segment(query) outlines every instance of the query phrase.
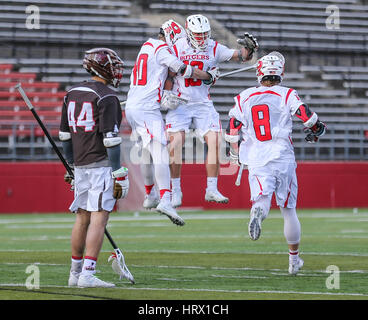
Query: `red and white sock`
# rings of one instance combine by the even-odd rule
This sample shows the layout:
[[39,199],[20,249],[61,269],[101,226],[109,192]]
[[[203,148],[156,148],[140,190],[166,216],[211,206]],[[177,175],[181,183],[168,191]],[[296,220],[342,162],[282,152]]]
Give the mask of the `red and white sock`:
[[152,189],[154,186],[154,184],[150,185],[145,185],[146,195],[149,195],[151,193]]
[[171,201],[171,190],[167,189],[161,189],[160,192],[160,199],[167,201]]
[[294,262],[297,261],[297,260],[299,256],[299,251],[297,250],[293,251],[295,250],[290,250],[289,248],[289,260],[290,262]]
[[82,270],[83,275],[84,274],[94,274],[96,269],[96,266],[97,258],[88,256],[85,256],[84,262]]

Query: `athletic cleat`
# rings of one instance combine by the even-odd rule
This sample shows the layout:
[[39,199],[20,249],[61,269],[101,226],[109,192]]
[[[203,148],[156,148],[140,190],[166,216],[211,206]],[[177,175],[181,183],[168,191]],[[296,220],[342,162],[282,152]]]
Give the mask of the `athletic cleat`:
[[221,194],[218,190],[210,190],[206,189],[205,200],[206,201],[210,202],[223,203],[228,203],[229,201],[229,199]]
[[251,208],[250,219],[248,226],[248,233],[251,239],[255,240],[259,239],[261,232],[261,224],[263,215],[263,211],[262,208],[258,207]]
[[70,271],[70,274],[68,282],[68,286],[71,287],[77,286],[79,277],[81,273],[79,272],[74,271]]
[[179,207],[182,205],[182,201],[183,195],[181,191],[182,190],[174,191],[176,190],[172,190],[172,198],[171,203],[174,208]]
[[151,194],[145,195],[145,199],[143,203],[143,207],[146,209],[151,209],[156,208],[160,201],[158,195],[154,192],[149,193]]
[[173,223],[179,226],[183,226],[185,223],[183,219],[177,214],[175,209],[173,207],[170,202],[166,201],[160,201],[159,205],[156,208],[156,210],[162,214],[166,215]]
[[289,271],[288,269],[289,274],[294,275],[296,275],[303,266],[304,265],[304,261],[300,258],[298,256],[298,258],[295,262],[289,261]]
[[115,284],[106,282],[99,279],[95,276],[93,274],[89,275],[80,274],[77,285],[81,288],[101,287],[106,288],[110,288],[115,287]]

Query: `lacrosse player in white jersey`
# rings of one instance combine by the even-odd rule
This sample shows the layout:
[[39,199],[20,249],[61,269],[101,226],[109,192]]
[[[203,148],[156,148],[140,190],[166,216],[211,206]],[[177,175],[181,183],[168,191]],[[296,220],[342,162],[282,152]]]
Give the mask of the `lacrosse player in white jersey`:
[[[168,111],[166,118],[166,126],[170,139],[170,165],[172,180],[172,203],[175,208],[182,204],[181,177],[182,160],[181,151],[185,138],[185,134],[193,124],[200,139],[205,141],[208,147],[208,152],[206,161],[207,181],[205,200],[220,203],[226,203],[230,200],[218,191],[217,183],[220,165],[219,158],[219,149],[221,126],[219,115],[215,109],[213,103],[210,99],[209,91],[212,84],[194,77],[186,78],[179,74],[173,78],[172,92],[178,96],[188,100],[188,103],[182,103]],[[242,62],[250,60],[253,54],[258,48],[258,43],[254,37],[246,33],[243,39],[238,39],[238,43],[242,45],[241,50],[231,49],[211,39],[211,29],[209,21],[205,16],[199,14],[186,17],[186,37],[178,40],[173,47],[174,54],[186,64],[201,70],[210,70],[218,73],[218,67],[219,63],[232,60]]]
[[[248,228],[249,237],[253,240],[257,240],[261,233],[261,223],[268,215],[270,209],[272,196],[275,192],[276,201],[284,218],[284,233],[289,249],[289,274],[296,274],[303,265],[303,261],[299,256],[299,246],[301,234],[301,229],[296,210],[298,188],[296,172],[296,164],[291,135],[292,131],[292,116],[294,115],[302,121],[305,127],[306,141],[311,142],[317,142],[319,137],[325,133],[326,127],[324,123],[320,121],[317,114],[311,111],[307,105],[303,103],[294,89],[280,86],[284,73],[285,58],[278,52],[273,52],[259,59],[256,73],[260,86],[247,89],[235,97],[235,105],[229,112],[230,120],[225,137],[226,141],[230,142],[230,158],[247,166],[249,171],[249,182],[252,206]],[[239,130],[242,134],[242,140],[238,151]]]
[[[216,81],[213,74],[192,67],[179,60],[171,51],[167,42],[171,45],[177,40],[181,33],[180,25],[171,20],[163,24],[157,39],[149,38],[142,46],[138,54],[130,79],[130,88],[128,93],[125,111],[127,119],[132,128],[133,132],[139,139],[142,147],[141,168],[143,174],[146,191],[146,195],[143,205],[146,209],[153,208],[165,215],[176,225],[183,226],[185,222],[171,205],[171,187],[169,163],[169,156],[167,148],[167,141],[163,119],[160,110],[162,97],[169,101],[180,98],[170,96],[168,90],[163,97],[163,88],[169,69],[186,79],[195,78],[211,81]],[[160,195],[154,187],[155,180],[158,186]]]

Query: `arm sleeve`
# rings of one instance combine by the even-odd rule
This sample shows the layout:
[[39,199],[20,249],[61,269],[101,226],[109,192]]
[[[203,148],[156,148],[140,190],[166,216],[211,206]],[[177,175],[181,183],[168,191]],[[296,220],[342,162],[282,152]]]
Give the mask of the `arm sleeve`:
[[290,110],[292,115],[296,114],[295,113],[302,104],[304,104],[304,103],[300,98],[296,90],[292,89],[288,89],[293,91],[288,92],[287,95],[286,100],[287,98],[287,106],[288,106]]
[[120,144],[113,147],[107,148],[106,148],[109,161],[112,168],[112,171],[116,171],[117,170],[121,167],[120,162],[120,157],[121,153]]
[[63,105],[62,107],[61,118],[59,130],[62,132],[70,132],[70,129],[68,121],[67,110],[67,105],[66,98],[65,96]]
[[62,141],[62,145],[64,153],[66,160],[69,165],[73,165],[74,163],[73,150],[73,146],[71,138],[70,140],[64,141]]
[[175,55],[171,53],[171,50],[167,47],[163,47],[156,52],[156,57],[157,61],[160,65],[164,65],[168,67],[172,72],[178,73],[183,64],[183,62],[178,59]]
[[215,57],[217,62],[219,63],[228,61],[232,58],[235,51],[236,51],[235,49],[231,49],[222,44],[218,44],[216,50]]

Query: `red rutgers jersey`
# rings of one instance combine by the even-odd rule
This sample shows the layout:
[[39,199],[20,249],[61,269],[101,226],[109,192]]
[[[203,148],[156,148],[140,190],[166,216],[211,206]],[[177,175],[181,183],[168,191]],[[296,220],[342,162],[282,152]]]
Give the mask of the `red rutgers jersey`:
[[118,132],[122,118],[122,114],[120,104],[118,97],[114,91],[102,83],[97,81],[87,81],[80,84],[73,86],[67,93],[64,99],[60,127],[60,132],[70,132],[72,137],[74,164],[76,166],[82,166],[107,159],[107,154],[106,149],[103,143],[103,134],[110,132]]
[[[193,48],[188,42],[187,38],[180,38],[172,48],[173,52],[179,59],[185,63],[202,70],[207,71],[213,67],[218,66],[219,63],[227,61],[231,59],[234,53],[235,49],[230,49],[225,46],[220,44],[214,40],[210,39],[206,50],[202,51]],[[209,99],[209,95],[210,85],[205,85],[202,80],[190,78],[186,80],[182,75],[177,75],[174,81],[174,85],[172,91],[178,95],[193,102],[207,102]]]
[[245,90],[235,97],[235,106],[230,110],[229,115],[231,118],[235,118],[243,124],[242,131],[243,140],[241,144],[239,157],[241,162],[253,167],[262,166],[270,161],[278,159],[283,160],[295,160],[294,151],[291,138],[292,128],[292,117],[298,109],[303,103],[294,89],[276,85],[271,87],[259,86],[261,87],[253,87]]

